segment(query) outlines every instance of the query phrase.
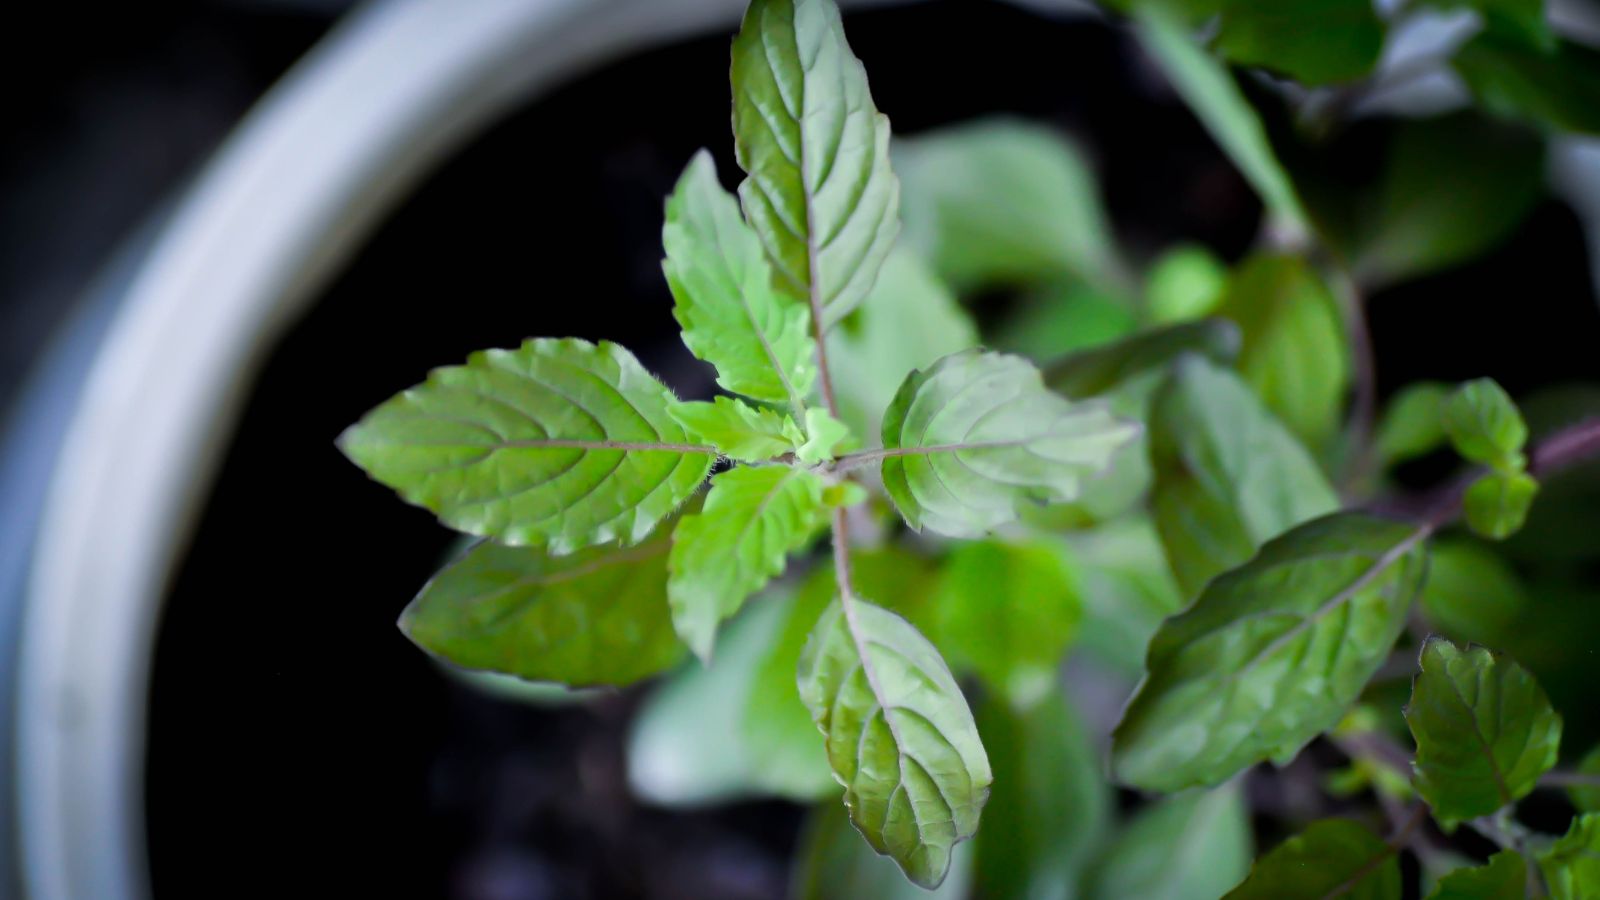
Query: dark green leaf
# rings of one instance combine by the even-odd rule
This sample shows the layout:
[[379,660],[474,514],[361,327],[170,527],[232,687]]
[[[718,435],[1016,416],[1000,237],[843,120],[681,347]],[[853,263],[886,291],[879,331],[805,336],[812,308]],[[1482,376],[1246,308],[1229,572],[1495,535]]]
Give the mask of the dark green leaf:
[[1553,900],[1591,900],[1600,895],[1600,813],[1588,813],[1575,819],[1566,835],[1538,856],[1538,864],[1548,886]]
[[1212,900],[1243,878],[1250,865],[1252,845],[1248,813],[1235,785],[1208,791],[1195,791],[1166,799],[1140,813],[1101,854],[1088,896],[1097,900]]
[[1493,379],[1481,378],[1461,385],[1445,404],[1443,411],[1443,425],[1458,453],[1468,460],[1505,469],[1520,470],[1524,463],[1522,451],[1528,436],[1528,429],[1515,403]]
[[1239,351],[1240,339],[1237,327],[1227,320],[1209,319],[1173,325],[1142,332],[1114,343],[1078,352],[1044,366],[1045,382],[1051,389],[1075,399],[1103,394],[1134,377],[1169,364],[1186,353],[1199,354],[1224,365],[1232,363]]
[[1469,486],[1463,498],[1463,507],[1467,524],[1476,534],[1495,540],[1503,540],[1522,528],[1539,487],[1535,479],[1521,472],[1497,472],[1481,476]]
[[1579,774],[1591,780],[1588,784],[1573,787],[1568,790],[1568,795],[1575,807],[1582,812],[1600,812],[1600,745],[1596,745],[1583,759],[1577,769]]
[[1237,63],[1270,69],[1309,85],[1349,82],[1365,77],[1377,62],[1384,38],[1383,27],[1370,0],[1299,0],[1291,5],[1278,0],[1223,0],[1216,47],[1224,56]]
[[801,836],[788,896],[794,900],[840,900],[845,897],[875,900],[961,900],[968,896],[972,879],[972,855],[965,846],[956,848],[949,875],[939,887],[931,891],[909,882],[892,861],[875,853],[851,825],[843,808],[836,802],[825,802],[813,808]]
[[1445,633],[1457,639],[1483,642],[1495,640],[1506,633],[1529,602],[1526,589],[1508,563],[1477,539],[1437,539],[1432,546],[1428,577],[1422,593],[1422,602],[1428,621]]
[[1146,283],[1146,299],[1150,320],[1159,323],[1173,323],[1189,321],[1211,314],[1222,299],[1228,276],[1226,265],[1208,249],[1200,245],[1187,244],[1175,247],[1163,253],[1154,263],[1148,273]]
[[1355,822],[1342,819],[1328,819],[1314,823],[1298,836],[1288,839],[1258,861],[1245,882],[1226,895],[1225,900],[1323,900],[1334,897],[1356,900],[1400,900],[1402,893],[1400,871],[1395,849]]
[[1453,66],[1483,106],[1494,113],[1567,131],[1600,134],[1600,52],[1568,41],[1557,41],[1554,47],[1545,50],[1521,38],[1489,30],[1475,36],[1455,53]]
[[1461,869],[1446,875],[1429,896],[1427,900],[1524,900],[1528,895],[1528,867],[1523,857],[1514,850],[1507,850],[1494,855],[1486,866]]
[[1426,0],[1426,4],[1440,9],[1469,9],[1481,14],[1489,31],[1517,39],[1532,46],[1550,48],[1554,43],[1554,34],[1545,16],[1545,0]]

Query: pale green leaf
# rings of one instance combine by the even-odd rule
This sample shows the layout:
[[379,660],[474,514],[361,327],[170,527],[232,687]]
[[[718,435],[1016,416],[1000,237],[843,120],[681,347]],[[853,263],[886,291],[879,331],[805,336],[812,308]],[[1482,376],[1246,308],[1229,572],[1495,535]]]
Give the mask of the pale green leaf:
[[1045,360],[1100,346],[1130,336],[1138,330],[1139,322],[1133,301],[1121,290],[1101,288],[1070,278],[1057,278],[1019,290],[1003,316],[985,333],[985,348]]
[[801,835],[788,895],[793,900],[841,900],[846,897],[867,900],[961,900],[968,897],[972,880],[972,854],[965,845],[956,847],[948,877],[939,887],[930,891],[908,881],[892,861],[874,852],[852,826],[844,809],[836,801],[819,804],[811,811]]
[[1425,455],[1443,445],[1447,438],[1443,423],[1443,408],[1453,389],[1445,383],[1424,381],[1412,383],[1400,391],[1386,406],[1375,433],[1375,445],[1378,456],[1387,466]]
[[1339,508],[1337,496],[1309,454],[1234,374],[1193,355],[1180,360],[1155,398],[1150,421],[1151,460],[1155,470],[1154,503],[1155,521],[1173,571],[1185,595],[1193,596],[1214,576],[1246,561],[1262,543],[1301,523]]
[[1507,850],[1493,855],[1487,865],[1456,870],[1442,878],[1432,893],[1428,894],[1428,900],[1525,900],[1528,896],[1528,867],[1523,857],[1515,850]]
[[679,635],[702,660],[709,660],[718,624],[735,613],[743,602],[785,569],[788,554],[807,546],[827,519],[822,497],[825,484],[820,476],[807,469],[784,466],[733,467],[715,476],[702,512],[682,517],[673,532],[667,589],[674,625]]
[[1575,807],[1582,812],[1600,812],[1600,745],[1596,745],[1582,760],[1576,771],[1590,780],[1587,784],[1571,787],[1568,791],[1568,795]]
[[808,438],[796,450],[796,457],[803,463],[814,464],[832,459],[839,446],[849,440],[852,436],[849,428],[821,408],[812,408],[807,410],[806,418]]
[[1216,49],[1233,62],[1271,69],[1309,86],[1353,81],[1367,76],[1378,60],[1385,33],[1370,0],[1298,0],[1290,6],[1279,0],[1222,0],[1220,28],[1215,40]]
[[512,545],[540,546],[557,555],[608,542],[637,543],[699,488],[717,455],[713,447],[693,444],[669,411],[679,401],[623,348],[605,341],[597,345],[575,339],[532,339],[516,350],[492,350],[473,354],[464,366],[435,369],[427,381],[381,404],[343,434],[338,443],[349,458],[408,501],[432,510],[450,527]]
[[1170,574],[1156,530],[1147,516],[1129,516],[1071,536],[1072,564],[1080,573],[1086,613],[1079,644],[1096,658],[1131,683],[1142,673],[1146,647],[1164,618],[1179,611],[1187,602]]
[[730,397],[718,397],[712,402],[683,402],[670,407],[670,413],[693,440],[710,444],[723,454],[733,459],[749,462],[763,461],[793,451],[798,433],[792,420],[770,409],[754,407]]
[[1227,320],[1208,319],[1147,330],[1113,343],[1077,352],[1043,366],[1045,381],[1051,389],[1075,399],[1103,394],[1135,377],[1166,366],[1185,354],[1192,353],[1209,358],[1220,364],[1231,364],[1237,356],[1241,340],[1237,327]]
[[1517,407],[1509,396],[1493,379],[1480,378],[1461,385],[1446,402],[1442,413],[1444,427],[1458,453],[1467,460],[1506,469],[1520,470],[1525,462],[1522,451],[1528,437],[1528,429]]
[[457,666],[572,686],[628,684],[661,671],[683,658],[683,649],[672,630],[666,596],[668,540],[664,529],[645,543],[630,548],[596,547],[559,557],[534,548],[514,548],[482,541],[439,573],[404,610],[399,628],[420,647]]
[[778,293],[761,242],[741,216],[738,201],[721,187],[710,154],[702,150],[693,158],[668,202],[662,240],[667,254],[662,265],[675,300],[674,313],[690,352],[717,368],[719,384],[727,390],[765,401],[790,404],[797,417],[816,378],[815,345],[810,335],[810,313],[805,303]]
[[1324,900],[1335,897],[1357,900],[1401,900],[1403,893],[1396,849],[1359,824],[1345,819],[1327,819],[1314,823],[1300,834],[1285,841],[1255,863],[1247,880],[1225,896],[1224,900]]
[[855,597],[848,596],[825,612],[800,657],[799,691],[826,739],[830,765],[844,789],[851,820],[875,850],[893,858],[913,882],[932,889],[944,880],[955,844],[974,835],[992,778],[989,763],[965,698],[937,650],[902,617]]
[[1135,435],[1137,426],[1114,418],[1099,403],[1070,401],[1044,388],[1039,371],[1022,358],[972,350],[946,356],[924,371],[912,371],[884,415],[882,476],[887,491],[911,527],[959,537],[976,536],[1014,519],[1020,506],[1028,502],[1065,502],[1077,497],[1084,479],[1106,469],[1115,451]]
[[1600,895],[1600,813],[1588,813],[1575,819],[1566,835],[1538,856],[1538,864],[1548,886],[1553,900],[1593,900]]
[[1226,265],[1204,246],[1185,243],[1167,250],[1153,263],[1146,277],[1145,291],[1148,314],[1152,322],[1167,324],[1191,321],[1211,314],[1222,299],[1228,276]]
[[873,106],[864,69],[848,47],[837,8],[832,0],[752,0],[732,49],[733,116],[737,158],[748,176],[738,189],[747,217],[766,248],[781,288],[805,299],[824,317],[823,330],[852,310],[868,294],[899,229],[899,186],[889,163],[890,122]]
[[1267,543],[1250,562],[1212,580],[1191,607],[1164,623],[1149,646],[1146,676],[1114,734],[1114,771],[1122,781],[1145,789],[1171,791],[1191,786],[1218,784],[1248,766],[1267,759],[1286,764],[1308,741],[1337,723],[1390,652],[1423,579],[1426,562],[1423,529],[1349,511],[1310,521]]
[[1526,522],[1528,514],[1539,488],[1537,481],[1525,473],[1495,471],[1482,476],[1469,485],[1462,500],[1466,522],[1475,533],[1493,540],[1502,540],[1519,531]]
[[1142,812],[1116,836],[1112,844],[1103,851],[1088,896],[1096,900],[1213,900],[1244,877],[1250,866],[1252,846],[1248,812],[1237,788],[1231,785],[1209,791],[1194,791],[1166,799]]
[[1493,813],[1531,792],[1541,775],[1556,764],[1562,724],[1536,680],[1514,661],[1478,646],[1463,651],[1442,638],[1432,637],[1423,645],[1420,668],[1405,715],[1417,745],[1415,785],[1443,826]]

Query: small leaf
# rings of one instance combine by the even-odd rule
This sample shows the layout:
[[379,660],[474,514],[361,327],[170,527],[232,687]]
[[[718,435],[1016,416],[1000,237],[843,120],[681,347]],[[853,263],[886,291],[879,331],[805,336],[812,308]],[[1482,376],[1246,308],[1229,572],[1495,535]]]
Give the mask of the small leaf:
[[974,835],[992,778],[989,763],[964,697],[937,650],[902,617],[858,598],[847,597],[822,616],[799,661],[799,691],[826,739],[830,764],[844,789],[851,820],[876,851],[891,856],[913,882],[931,889],[944,880],[955,844]]
[[1377,427],[1375,439],[1377,454],[1387,466],[1425,455],[1440,447],[1447,439],[1443,423],[1443,408],[1452,391],[1451,386],[1438,382],[1416,382],[1402,389],[1388,404]]
[[1521,472],[1496,472],[1483,475],[1469,486],[1463,498],[1463,507],[1467,523],[1475,533],[1493,540],[1503,540],[1520,530],[1525,523],[1530,509],[1539,487],[1535,479]]
[[1227,284],[1228,273],[1225,264],[1202,245],[1186,244],[1167,250],[1151,266],[1146,279],[1146,298],[1150,320],[1165,324],[1191,321],[1211,314],[1221,300]]
[[1417,744],[1415,785],[1441,824],[1448,828],[1460,821],[1489,815],[1523,797],[1533,789],[1541,775],[1556,764],[1562,723],[1534,678],[1514,662],[1479,646],[1462,651],[1445,639],[1432,637],[1423,645],[1421,665],[1405,715]]
[[1187,353],[1202,355],[1221,364],[1231,364],[1238,354],[1240,341],[1238,328],[1226,320],[1209,319],[1147,330],[1113,343],[1081,351],[1044,366],[1045,380],[1050,388],[1074,399],[1096,396],[1105,393],[1137,376],[1165,366]]
[[789,403],[797,415],[816,378],[815,346],[810,334],[810,314],[805,304],[777,293],[761,242],[742,218],[737,201],[721,187],[710,154],[702,150],[693,158],[668,202],[662,237],[667,256],[662,266],[675,299],[674,315],[682,328],[684,342],[695,356],[717,367],[719,384],[727,390],[771,403]]
[[599,547],[555,557],[535,548],[513,548],[482,541],[437,575],[405,609],[398,626],[417,645],[457,666],[572,686],[625,685],[669,668],[683,657],[683,648],[672,631],[666,596],[668,541],[664,529],[647,542],[631,548]]
[[892,861],[875,853],[851,825],[843,808],[835,800],[815,806],[809,815],[801,835],[788,895],[793,900],[838,900],[842,898],[869,898],[873,900],[960,900],[969,896],[972,877],[971,853],[964,847],[957,847],[948,878],[931,892],[908,881]]
[[1590,900],[1600,894],[1600,813],[1589,813],[1574,819],[1568,833],[1547,850],[1538,855],[1538,864],[1548,886],[1553,900]]
[[1483,107],[1496,114],[1564,131],[1600,134],[1600,52],[1571,41],[1559,40],[1551,48],[1540,47],[1514,35],[1487,30],[1470,39],[1456,51],[1451,64]]
[[702,512],[682,517],[673,533],[668,594],[676,631],[702,660],[709,660],[717,625],[737,611],[743,601],[784,570],[788,554],[807,546],[824,523],[826,511],[822,501],[823,479],[809,470],[782,466],[732,468],[715,476]]
[[1078,495],[1083,479],[1106,468],[1117,448],[1134,436],[1137,426],[1114,418],[1098,403],[1074,403],[1044,389],[1038,369],[1019,357],[971,350],[946,356],[924,371],[912,371],[884,415],[882,476],[893,503],[914,529],[926,528],[951,537],[972,537],[1013,520],[1023,502],[1067,502]]
[[669,413],[677,399],[624,349],[607,341],[596,345],[577,339],[532,339],[517,350],[492,350],[473,354],[464,366],[436,369],[425,382],[378,406],[341,436],[338,444],[350,459],[412,503],[428,508],[450,527],[508,544],[544,547],[558,555],[609,542],[637,543],[699,488],[717,455],[714,447],[694,445]]
[[1423,529],[1358,513],[1340,513],[1308,522],[1267,543],[1250,562],[1211,581],[1190,608],[1165,622],[1150,644],[1146,678],[1128,706],[1114,736],[1113,768],[1122,782],[1161,792],[1220,783],[1244,768],[1267,758],[1285,764],[1312,738],[1336,724],[1389,653],[1422,582],[1425,565]]
[[819,408],[812,408],[807,410],[806,418],[808,439],[796,449],[796,455],[801,463],[815,464],[832,459],[837,448],[851,437],[850,428]]
[[1301,0],[1287,10],[1280,0],[1227,0],[1222,5],[1220,28],[1214,44],[1220,53],[1237,63],[1268,68],[1308,85],[1348,82],[1365,77],[1377,62],[1384,38],[1384,30],[1369,0]]
[[1141,812],[1102,852],[1089,896],[1095,900],[1213,900],[1245,876],[1252,856],[1249,814],[1236,787],[1230,785],[1210,791],[1197,791],[1171,797]]
[[1528,429],[1514,402],[1496,382],[1488,378],[1481,378],[1461,385],[1445,404],[1443,411],[1443,425],[1459,454],[1468,460],[1509,470],[1520,470],[1524,464],[1522,450],[1528,438]]
[[1288,839],[1256,862],[1245,882],[1224,896],[1224,900],[1322,900],[1333,897],[1348,897],[1354,900],[1399,900],[1403,896],[1400,869],[1395,849],[1361,825],[1345,819],[1327,819],[1314,823],[1298,836]]
[[1494,854],[1487,865],[1457,870],[1443,877],[1432,893],[1428,895],[1428,900],[1524,900],[1528,895],[1528,866],[1522,855],[1512,849]]
[[718,397],[712,402],[685,402],[676,404],[669,410],[672,416],[694,440],[711,444],[723,454],[733,459],[749,462],[763,461],[794,450],[797,435],[792,420],[772,410],[754,407],[730,397]]
[[749,175],[738,190],[748,219],[767,250],[781,289],[808,300],[824,317],[824,330],[848,313],[868,294],[899,229],[899,185],[889,165],[890,123],[873,106],[864,69],[847,44],[837,7],[831,0],[751,0],[732,50],[733,117],[738,162]]
[[1596,745],[1582,760],[1577,769],[1580,775],[1588,776],[1591,780],[1591,784],[1571,787],[1567,793],[1574,806],[1581,812],[1600,812],[1600,745]]

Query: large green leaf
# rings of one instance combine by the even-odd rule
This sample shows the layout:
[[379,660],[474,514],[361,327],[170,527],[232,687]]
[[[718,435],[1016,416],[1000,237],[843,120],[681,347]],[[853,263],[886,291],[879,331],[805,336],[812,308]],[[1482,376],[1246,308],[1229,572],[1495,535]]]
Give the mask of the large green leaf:
[[910,373],[886,412],[883,425],[882,477],[894,504],[912,527],[959,537],[976,536],[1014,519],[1023,502],[1067,502],[1078,495],[1083,479],[1106,468],[1117,448],[1133,436],[1137,426],[1115,419],[1099,403],[1074,403],[1045,389],[1037,369],[1020,357],[970,350],[944,357],[926,370]]
[[1194,596],[1214,576],[1246,561],[1262,543],[1305,521],[1338,509],[1338,497],[1308,453],[1234,374],[1193,355],[1180,360],[1154,399],[1150,423],[1151,457],[1155,471],[1154,502],[1155,521],[1174,574],[1186,595]]
[[1600,745],[1596,745],[1582,760],[1577,769],[1579,775],[1589,779],[1589,783],[1572,787],[1568,791],[1568,796],[1575,807],[1584,812],[1600,812]]
[[473,354],[465,365],[434,370],[426,381],[377,407],[340,437],[341,450],[377,480],[395,489],[408,501],[430,509],[452,528],[510,544],[540,546],[557,555],[608,542],[637,543],[700,486],[716,457],[715,448],[693,444],[669,411],[678,400],[626,350],[608,341],[595,345],[578,339],[532,339],[516,350],[491,350]]
[[1308,85],[1348,82],[1365,77],[1377,62],[1384,38],[1383,27],[1370,0],[1299,0],[1291,5],[1278,0],[1222,0],[1220,28],[1215,40],[1217,50],[1234,62],[1274,70]]
[[1428,622],[1447,635],[1458,640],[1485,642],[1500,639],[1529,604],[1528,592],[1511,566],[1481,541],[1465,538],[1440,538],[1431,547],[1428,577],[1421,596],[1422,606]]
[[795,450],[801,435],[793,420],[770,409],[754,407],[730,397],[718,397],[712,402],[680,402],[669,410],[693,440],[708,443],[730,458],[750,462],[764,461]]
[[1493,813],[1531,792],[1541,775],[1557,763],[1562,721],[1533,677],[1513,661],[1479,646],[1463,650],[1441,638],[1428,638],[1421,653],[1421,671],[1415,680],[1405,715],[1417,744],[1415,785],[1444,826]]
[[662,266],[675,299],[674,313],[690,352],[717,367],[719,385],[730,391],[766,401],[791,404],[797,418],[816,377],[815,346],[810,335],[810,315],[806,304],[780,294],[773,285],[773,275],[760,240],[742,218],[737,201],[721,187],[711,155],[702,150],[693,158],[668,202],[662,240],[667,254]]
[[1336,724],[1387,656],[1401,630],[1426,568],[1423,529],[1358,513],[1341,513],[1310,521],[1267,543],[1250,562],[1211,581],[1189,609],[1165,622],[1152,641],[1147,660],[1147,675],[1125,712],[1114,737],[1114,770],[1122,781],[1142,788],[1165,791],[1220,783],[1247,766],[1266,759],[1285,764],[1312,738]]
[[1428,900],[1524,900],[1528,895],[1528,866],[1522,855],[1512,849],[1494,855],[1486,866],[1460,869],[1445,876],[1428,896]]
[[899,229],[899,186],[889,163],[889,121],[874,108],[863,67],[846,42],[837,7],[832,0],[752,0],[732,49],[733,118],[738,162],[749,175],[738,190],[749,220],[766,248],[781,287],[805,299],[825,318],[820,327],[830,326],[867,296]]
[[1357,900],[1399,900],[1403,896],[1400,869],[1395,849],[1361,825],[1345,819],[1328,819],[1314,823],[1300,834],[1287,840],[1256,862],[1247,880],[1225,896],[1224,900],[1324,900],[1335,897]]
[[873,900],[960,900],[969,896],[972,874],[972,855],[965,846],[956,849],[948,877],[938,888],[930,891],[908,881],[892,861],[874,852],[853,828],[844,809],[836,802],[825,802],[814,807],[802,832],[791,877],[789,896],[792,900],[839,900],[843,898],[869,898]]
[[1240,338],[1237,327],[1227,320],[1206,319],[1147,330],[1113,343],[1080,351],[1043,366],[1045,380],[1050,388],[1074,399],[1103,394],[1132,378],[1169,364],[1184,354],[1192,353],[1207,357],[1223,364],[1231,364],[1239,352]]
[[1237,787],[1230,785],[1210,791],[1194,791],[1166,799],[1142,812],[1102,851],[1088,896],[1096,900],[1213,900],[1244,877],[1250,866],[1252,850],[1249,815]]
[[645,543],[631,548],[595,547],[557,558],[535,548],[514,548],[483,541],[438,574],[407,607],[398,622],[402,632],[424,649],[456,665],[573,686],[628,684],[667,668],[683,657],[683,648],[672,631],[666,596],[668,540],[664,530]]
[[824,614],[802,653],[799,668],[800,692],[825,738],[831,767],[844,789],[851,820],[876,850],[893,858],[912,881],[932,889],[944,880],[955,844],[974,835],[993,776],[965,697],[936,649],[902,617],[858,598],[848,595]]
[[1600,813],[1588,813],[1575,819],[1566,835],[1538,856],[1538,864],[1548,886],[1553,900],[1591,900],[1600,895]]
[[827,511],[823,502],[824,480],[811,470],[786,466],[733,467],[715,476],[702,512],[684,516],[674,528],[667,591],[676,631],[702,660],[709,660],[718,624],[736,612],[746,598],[762,588],[785,568],[788,554],[807,546],[825,522]]
[[1456,52],[1451,63],[1483,107],[1500,115],[1549,126],[1559,130],[1600,134],[1600,52],[1570,41],[1557,41],[1553,47],[1542,48],[1518,36],[1487,30],[1472,38]]

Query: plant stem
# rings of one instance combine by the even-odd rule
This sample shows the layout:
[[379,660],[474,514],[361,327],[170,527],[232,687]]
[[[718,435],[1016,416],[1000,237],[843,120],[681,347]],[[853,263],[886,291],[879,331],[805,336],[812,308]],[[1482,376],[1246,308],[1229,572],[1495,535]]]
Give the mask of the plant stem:
[[1538,783],[1542,787],[1600,787],[1600,773],[1589,773],[1565,771],[1549,771],[1541,776]]
[[849,555],[848,530],[846,511],[842,506],[832,510],[832,538],[834,562],[836,578],[842,597],[846,598],[843,602],[848,602],[848,598],[853,597],[851,564]]

